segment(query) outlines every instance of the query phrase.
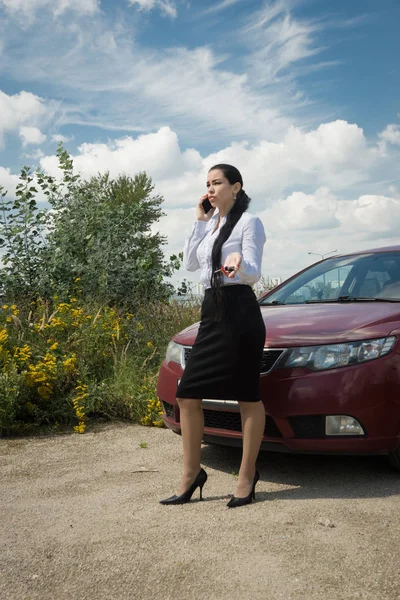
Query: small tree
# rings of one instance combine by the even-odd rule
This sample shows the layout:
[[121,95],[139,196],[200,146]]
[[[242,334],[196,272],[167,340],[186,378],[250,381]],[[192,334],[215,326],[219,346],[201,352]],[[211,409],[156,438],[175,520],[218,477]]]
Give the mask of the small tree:
[[27,167],[21,171],[21,183],[17,188],[17,200],[6,203],[4,189],[0,190],[3,210],[0,245],[6,248],[2,278],[4,292],[13,298],[36,297],[49,298],[56,293],[60,298],[73,296],[78,286],[84,299],[110,304],[122,304],[133,306],[144,300],[166,300],[174,289],[166,280],[181,264],[181,256],[173,256],[166,262],[162,250],[166,238],[152,229],[163,215],[161,207],[164,198],[154,194],[154,185],[146,173],[138,173],[135,177],[121,176],[112,181],[108,173],[86,180],[73,173],[73,161],[60,143],[57,153],[63,177],[59,183],[39,170],[36,174],[38,183],[47,198],[52,209],[38,210],[35,197],[37,190],[33,185],[33,177]]
[[48,295],[50,285],[46,262],[46,241],[47,211],[38,209],[36,198],[37,190],[34,184],[34,176],[28,167],[23,167],[16,190],[16,196],[14,200],[6,200],[7,192],[0,186],[1,215],[0,220],[0,248],[5,248],[5,253],[2,259],[3,265],[0,273],[1,291],[4,299],[21,299],[30,301],[40,296]]

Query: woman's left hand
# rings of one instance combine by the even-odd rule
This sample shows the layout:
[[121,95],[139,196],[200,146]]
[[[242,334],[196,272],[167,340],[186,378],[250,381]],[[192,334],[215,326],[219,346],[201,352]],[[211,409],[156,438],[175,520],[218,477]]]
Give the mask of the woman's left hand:
[[[237,252],[228,255],[224,262],[223,266],[222,271],[225,276],[229,278],[234,278],[241,265],[242,261],[242,255]],[[233,267],[235,270],[228,272],[224,269],[227,267]]]

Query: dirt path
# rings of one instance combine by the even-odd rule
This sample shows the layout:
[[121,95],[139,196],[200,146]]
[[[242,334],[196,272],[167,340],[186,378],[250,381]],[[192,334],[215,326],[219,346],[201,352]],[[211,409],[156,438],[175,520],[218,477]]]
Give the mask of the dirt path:
[[[125,425],[111,425],[87,434],[0,441],[1,508],[0,515],[0,597],[4,600],[84,600],[156,599],[163,600],[289,600],[400,599],[400,477],[381,459],[295,456],[263,453],[259,461],[261,480],[257,489],[257,503],[230,511],[225,506],[235,484],[233,473],[237,471],[240,455],[238,449],[204,446],[202,461],[210,477],[204,489],[205,502],[176,507],[163,507],[157,501],[173,493],[180,471],[180,438],[169,431]],[[140,448],[140,442],[147,442],[147,448]]]

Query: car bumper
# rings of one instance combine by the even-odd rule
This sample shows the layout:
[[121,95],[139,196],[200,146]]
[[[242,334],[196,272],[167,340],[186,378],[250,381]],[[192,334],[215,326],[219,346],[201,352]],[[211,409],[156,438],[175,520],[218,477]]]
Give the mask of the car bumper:
[[[319,372],[311,372],[305,369],[277,369],[260,378],[261,397],[266,409],[266,425],[261,449],[288,452],[342,454],[386,454],[393,451],[400,443],[400,355],[394,352],[387,357],[352,367]],[[239,405],[235,402],[203,400],[205,418],[204,441],[230,445],[241,445],[242,436],[240,422]],[[160,370],[158,384],[158,395],[163,404],[165,426],[180,434],[179,408],[175,398],[178,381],[182,374],[182,369],[178,364],[164,362]],[[326,436],[325,431],[325,417],[329,415],[347,415],[357,419],[364,429],[365,436]]]

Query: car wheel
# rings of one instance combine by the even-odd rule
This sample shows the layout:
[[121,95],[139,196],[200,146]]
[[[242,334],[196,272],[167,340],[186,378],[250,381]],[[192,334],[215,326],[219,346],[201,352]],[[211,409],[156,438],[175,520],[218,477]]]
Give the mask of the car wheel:
[[389,461],[392,466],[398,471],[400,471],[400,443],[395,450],[388,455]]

